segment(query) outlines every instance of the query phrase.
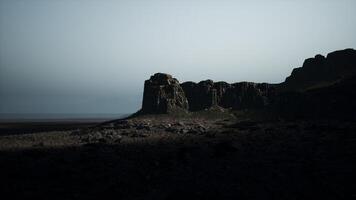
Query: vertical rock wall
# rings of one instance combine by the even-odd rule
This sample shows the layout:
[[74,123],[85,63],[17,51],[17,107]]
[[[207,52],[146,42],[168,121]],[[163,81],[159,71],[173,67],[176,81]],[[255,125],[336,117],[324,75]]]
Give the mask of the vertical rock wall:
[[177,79],[173,78],[171,75],[160,73],[155,73],[150,79],[145,81],[143,99],[142,108],[142,112],[147,113],[168,113],[173,112],[179,110],[188,110],[188,102],[184,92],[179,83]]
[[215,106],[219,106],[225,108],[239,109],[254,108],[260,108],[268,104],[269,97],[273,88],[273,87],[268,84],[260,84],[245,82],[230,84],[223,82],[217,82],[215,83],[211,80],[202,81],[198,83],[190,82],[186,82],[181,84],[174,78],[170,75],[161,73],[157,73],[148,80],[145,81],[143,100],[142,112],[147,113],[170,113],[178,110],[193,111],[197,111],[207,109]]

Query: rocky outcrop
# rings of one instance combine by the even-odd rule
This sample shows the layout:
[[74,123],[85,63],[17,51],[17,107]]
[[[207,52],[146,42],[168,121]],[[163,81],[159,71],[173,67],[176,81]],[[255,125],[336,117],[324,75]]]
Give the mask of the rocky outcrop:
[[270,84],[264,83],[241,82],[239,83],[235,83],[230,86],[223,95],[221,99],[221,103],[220,103],[222,107],[230,107],[234,109],[254,109],[261,108],[268,105],[270,102],[270,100],[274,94],[274,86]]
[[285,82],[281,83],[277,88],[278,94],[273,99],[274,103],[270,111],[277,112],[282,115],[287,115],[293,118],[299,117],[300,118],[310,117],[321,118],[347,118],[356,119],[356,112],[355,114],[356,105],[355,101],[356,95],[355,91],[356,79],[356,50],[350,49],[338,51],[330,53],[325,57],[320,55],[305,60],[302,67],[294,69],[289,77],[287,77]]
[[146,113],[168,113],[173,112],[179,110],[188,110],[188,102],[184,92],[179,83],[177,79],[174,78],[170,75],[161,73],[157,73],[150,77],[150,79],[145,81],[143,99],[142,107],[141,112]]
[[207,81],[202,81],[198,83],[191,82],[187,82],[180,84],[183,89],[187,97],[189,105],[190,110],[192,111],[196,111],[201,110],[212,107],[212,106],[217,105],[217,91],[214,87],[214,84],[212,80],[205,80]]
[[189,103],[189,107],[191,111],[196,111],[205,109],[217,105],[224,108],[242,109],[253,108],[260,108],[264,106],[268,105],[270,96],[274,94],[274,86],[264,83],[260,84],[248,82],[243,82],[231,84],[224,82],[218,82],[214,83],[211,79],[197,83],[191,82],[186,82],[181,84],[182,87],[187,97]]
[[157,73],[148,80],[145,81],[143,100],[141,112],[144,113],[168,113],[178,111],[197,111],[219,106],[225,108],[239,109],[258,108],[268,105],[270,96],[273,94],[274,86],[264,83],[260,84],[245,82],[230,84],[223,82],[217,82],[215,83],[211,80],[202,81],[198,83],[190,82],[186,82],[181,84],[174,78],[170,75],[161,73]]
[[355,76],[338,81],[337,83],[328,86],[311,89],[304,91],[292,91],[282,92],[273,98],[274,102],[270,108],[271,111],[277,113],[282,116],[293,118],[314,118],[318,119],[322,118],[335,119],[349,119],[356,120],[356,89],[355,91],[356,83],[356,76]]
[[[167,74],[158,73],[152,76],[145,83],[143,102],[141,112],[146,113],[168,113],[178,111],[198,111],[218,106],[235,110],[268,108],[272,111],[279,111],[282,113],[300,113],[304,112],[315,113],[315,117],[327,110],[330,114],[338,112],[346,113],[349,108],[355,109],[355,104],[350,102],[355,98],[354,90],[356,75],[356,51],[352,49],[346,49],[341,51],[337,51],[330,53],[326,56],[318,55],[313,58],[306,59],[301,68],[294,69],[291,75],[282,83],[277,85],[264,83],[240,82],[231,84],[224,82],[214,82],[211,80],[202,81],[198,83],[190,82],[179,84],[178,80]],[[353,110],[350,115],[353,115]]]
[[330,53],[325,57],[321,55],[317,55],[313,58],[306,59],[304,62],[302,67],[293,69],[291,76],[287,77],[284,83],[282,83],[280,87],[281,91],[301,91],[315,88],[320,87],[328,86],[333,84],[341,80],[346,79],[356,74],[356,50],[352,49],[344,49],[346,50],[337,51]]

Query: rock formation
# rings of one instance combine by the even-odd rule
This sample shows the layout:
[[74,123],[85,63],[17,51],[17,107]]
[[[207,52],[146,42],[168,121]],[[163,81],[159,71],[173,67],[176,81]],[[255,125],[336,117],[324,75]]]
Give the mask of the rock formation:
[[306,112],[313,113],[318,116],[325,111],[332,114],[337,112],[340,114],[348,112],[350,116],[355,113],[348,108],[356,109],[356,104],[349,100],[356,98],[354,88],[356,81],[356,51],[352,49],[346,49],[330,53],[325,57],[319,54],[313,58],[306,59],[302,67],[294,69],[289,77],[283,83],[277,84],[242,82],[230,84],[225,82],[214,82],[211,80],[202,81],[198,83],[190,82],[179,84],[178,80],[167,74],[158,73],[152,76],[145,83],[142,108],[140,113],[168,113],[178,111],[197,111],[207,109],[216,106],[237,110],[246,109],[257,109],[269,107],[271,111],[279,111],[282,113],[294,112],[299,114]]
[[269,103],[269,97],[273,94],[274,86],[264,83],[260,84],[248,82],[243,82],[231,84],[224,82],[218,82],[214,83],[211,79],[197,83],[191,82],[186,82],[181,84],[182,87],[187,97],[189,103],[189,107],[191,111],[196,111],[212,107],[212,106],[217,105],[224,108],[242,109],[251,108],[259,108],[264,106]]
[[217,82],[215,83],[211,80],[202,81],[198,83],[190,82],[186,82],[181,84],[174,78],[170,75],[161,73],[157,73],[148,80],[145,81],[143,100],[141,112],[144,113],[168,113],[180,110],[181,111],[197,111],[207,109],[215,106],[219,106],[225,108],[241,109],[254,108],[260,108],[267,105],[269,101],[269,97],[273,94],[274,86],[264,83],[260,84],[245,82],[230,84],[223,82]]
[[317,87],[321,87],[333,84],[341,80],[346,79],[356,74],[356,50],[352,49],[344,49],[346,50],[336,51],[328,54],[327,57],[320,55],[305,60],[302,67],[293,69],[292,74],[286,78],[285,82],[281,84],[281,90],[284,91],[299,90],[297,91],[312,89]]
[[212,80],[205,80],[207,81],[202,81],[197,84],[193,82],[187,82],[180,84],[183,89],[187,97],[189,103],[189,107],[191,111],[196,111],[201,110],[212,107],[212,106],[217,105],[217,92],[215,88],[214,89],[214,84]]
[[143,99],[142,107],[141,111],[144,113],[168,113],[173,112],[179,110],[188,110],[188,102],[184,92],[179,83],[177,79],[173,78],[171,75],[160,73],[155,73],[150,79],[145,81]]
[[289,77],[277,87],[278,94],[273,99],[274,103],[270,110],[276,112],[293,117],[308,117],[321,118],[325,117],[330,118],[347,118],[356,119],[356,105],[355,101],[356,95],[355,91],[356,81],[356,51],[352,49],[344,49],[346,50],[337,51],[330,53],[325,57],[320,55],[305,60],[302,67],[294,69]]

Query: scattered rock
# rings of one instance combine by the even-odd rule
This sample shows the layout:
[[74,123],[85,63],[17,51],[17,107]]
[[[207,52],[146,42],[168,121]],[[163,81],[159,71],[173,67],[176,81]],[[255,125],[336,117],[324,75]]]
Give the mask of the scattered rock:
[[81,140],[85,142],[92,143],[105,143],[120,142],[122,138],[122,135],[121,135],[116,131],[113,129],[103,129],[105,130],[97,131],[93,131],[84,136],[81,137]]
[[126,120],[121,120],[115,123],[115,128],[118,129],[127,129],[132,128],[132,125],[130,121]]

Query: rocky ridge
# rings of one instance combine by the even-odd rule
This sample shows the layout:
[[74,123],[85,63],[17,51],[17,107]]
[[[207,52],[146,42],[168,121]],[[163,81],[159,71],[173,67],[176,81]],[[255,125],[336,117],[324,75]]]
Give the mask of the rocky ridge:
[[[345,50],[337,51],[330,53],[325,57],[320,55],[305,60],[302,67],[293,69],[291,75],[283,82],[279,84],[244,82],[233,83],[217,82],[210,80],[201,81],[197,83],[189,81],[180,84],[178,80],[167,74],[159,73],[153,75],[150,79],[145,81],[142,108],[139,113],[144,114],[155,114],[196,111],[206,110],[216,106],[227,109],[234,110],[256,109],[267,108],[283,112],[288,108],[295,111],[313,109],[316,107],[320,110],[333,104],[349,104],[350,98],[340,98],[324,92],[332,89],[334,94],[339,94],[340,88],[350,88],[349,85],[354,85],[354,81],[356,74],[356,50],[350,49]],[[351,95],[352,100],[354,96],[351,89],[341,94],[348,97]],[[331,112],[341,107],[332,107]],[[320,106],[314,104],[321,101]],[[320,93],[315,91],[320,89]]]
[[141,113],[151,114],[170,113],[178,111],[199,111],[217,106],[224,108],[241,109],[258,108],[263,107],[269,104],[269,98],[274,94],[275,86],[267,83],[261,83],[243,82],[231,84],[224,82],[214,82],[211,80],[207,80],[197,83],[189,81],[179,84],[178,80],[168,74],[156,73],[150,79],[145,81],[143,100]]
[[352,49],[346,49],[329,53],[325,58],[323,55],[317,55],[313,58],[309,58],[305,60],[302,67],[293,69],[293,70],[290,76],[286,78],[285,82],[281,83],[280,89],[284,91],[301,91],[315,88],[328,86],[340,81],[344,80],[356,75],[356,50]]

